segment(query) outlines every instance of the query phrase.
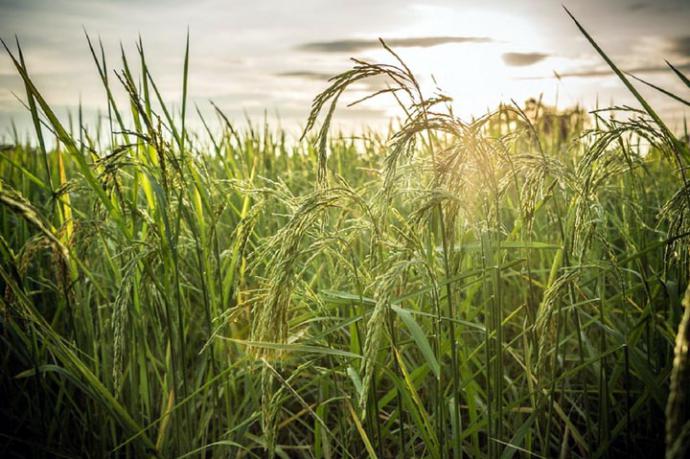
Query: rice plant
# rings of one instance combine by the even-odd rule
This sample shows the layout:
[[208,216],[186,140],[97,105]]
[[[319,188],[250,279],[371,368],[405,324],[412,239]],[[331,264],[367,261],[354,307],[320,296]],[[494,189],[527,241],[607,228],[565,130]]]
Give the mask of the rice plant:
[[[425,94],[412,69],[383,41],[390,63],[355,60],[351,69],[331,79],[328,89],[316,96],[301,141],[290,143],[282,131],[236,125],[215,105],[220,130],[197,113],[205,132],[189,131],[187,97],[189,43],[184,53],[181,106],[167,105],[148,67],[142,41],[134,57],[122,53],[119,69],[108,68],[101,43],[87,39],[107,100],[107,126],[90,126],[80,115],[76,126],[64,126],[27,71],[20,45],[4,46],[26,88],[25,100],[35,128],[34,143],[13,139],[0,151],[0,251],[3,421],[0,449],[5,457],[462,457],[652,457],[665,450],[667,458],[686,458],[690,441],[688,341],[690,308],[688,301],[690,202],[688,137],[675,134],[576,20],[581,31],[643,107],[585,112],[582,108],[557,110],[538,101],[500,106],[481,118],[465,121],[455,117],[446,94]],[[366,131],[360,140],[334,135],[330,127],[341,97],[353,83],[372,77],[386,79],[389,86],[355,103],[375,97],[393,97],[404,115],[388,132]],[[116,104],[113,85],[121,85],[129,98],[127,107]],[[687,77],[672,65],[669,70],[687,84]]]

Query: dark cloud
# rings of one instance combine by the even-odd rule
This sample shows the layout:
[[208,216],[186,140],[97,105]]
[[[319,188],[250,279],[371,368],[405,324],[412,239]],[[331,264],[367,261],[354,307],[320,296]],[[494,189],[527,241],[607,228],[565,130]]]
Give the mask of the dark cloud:
[[[605,77],[614,75],[613,70],[606,68],[608,69],[592,69],[579,71],[559,72],[554,71],[555,76],[559,78],[584,78]],[[640,66],[626,69],[622,69],[624,72],[632,74],[646,74],[653,73],[672,72],[669,66],[660,65],[658,66]],[[686,72],[690,71],[690,62],[689,62],[673,66],[681,72]],[[528,79],[532,80],[539,79],[547,79],[553,77],[527,77],[518,79]]]
[[549,54],[536,52],[527,53],[511,52],[507,52],[502,55],[502,58],[505,63],[510,66],[527,66],[532,65],[545,59],[549,56]]
[[[368,49],[381,47],[380,41],[373,39],[349,39],[347,40],[339,40],[324,42],[311,42],[300,45],[296,48],[303,51],[308,51],[330,53],[342,53],[362,51]],[[439,36],[441,37],[428,37],[398,38],[384,39],[385,43],[393,48],[416,47],[431,47],[445,44],[460,43],[486,43],[494,41],[490,38],[486,37]]]
[[644,1],[632,3],[626,7],[627,10],[634,13],[640,12],[641,13],[672,13],[687,10],[688,6],[686,0],[658,0],[654,1]]
[[670,40],[670,48],[672,52],[680,56],[690,58],[690,34],[689,36],[677,37]]
[[635,12],[647,9],[651,6],[650,5],[649,3],[642,2],[638,2],[636,3],[631,4],[626,8],[630,11]]
[[312,71],[304,70],[306,71],[294,71],[280,72],[276,74],[276,76],[283,77],[301,78],[302,79],[321,81],[327,81],[334,75],[329,73]]

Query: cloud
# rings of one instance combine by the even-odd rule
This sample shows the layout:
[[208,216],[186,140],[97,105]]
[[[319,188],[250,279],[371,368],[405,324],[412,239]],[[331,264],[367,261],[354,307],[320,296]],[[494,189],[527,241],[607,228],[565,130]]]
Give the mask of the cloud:
[[527,66],[532,65],[545,59],[549,56],[549,54],[536,52],[527,53],[511,52],[507,52],[502,55],[503,60],[507,65],[512,66]]
[[670,39],[670,50],[674,53],[682,57],[690,58],[690,36],[683,36]]
[[[359,80],[355,83],[355,87],[369,91],[377,91],[385,89],[391,86],[395,86],[394,82],[386,75],[375,75]],[[326,82],[339,72],[330,73],[306,70],[298,70],[296,71],[289,71],[276,73],[275,75],[279,77],[296,78],[305,80]]]
[[654,1],[644,1],[632,3],[625,7],[629,11],[633,13],[641,12],[642,13],[665,13],[667,14],[685,10],[687,7],[686,0],[656,0]]
[[626,7],[630,11],[635,12],[647,9],[651,6],[649,3],[641,2],[631,4]]
[[[426,48],[445,44],[472,43],[485,43],[492,42],[492,39],[487,37],[459,36],[441,36],[437,37],[421,37],[384,39],[385,43],[393,48],[420,47]],[[309,42],[298,46],[297,49],[304,51],[331,53],[342,53],[362,51],[368,49],[381,47],[380,41],[373,39],[347,39],[324,42]]]
[[[614,72],[612,70],[607,68],[608,69],[591,69],[579,71],[558,72],[554,71],[555,77],[560,78],[592,78],[613,76]],[[672,70],[667,66],[658,65],[660,66],[641,66],[625,69],[624,67],[622,70],[627,73],[634,74],[646,74],[653,73],[672,72]],[[681,72],[686,72],[690,71],[690,62],[689,62],[673,66]],[[547,77],[529,77],[517,78],[519,79],[532,80],[547,79],[554,78],[551,76]]]
[[282,77],[299,78],[308,80],[325,81],[329,80],[334,74],[305,70],[303,71],[289,71],[276,73],[276,76]]

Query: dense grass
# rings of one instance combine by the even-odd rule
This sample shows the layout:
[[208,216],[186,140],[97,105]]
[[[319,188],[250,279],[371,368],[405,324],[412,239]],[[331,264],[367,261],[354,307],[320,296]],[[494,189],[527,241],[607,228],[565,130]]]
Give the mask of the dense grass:
[[[688,447],[688,342],[690,309],[681,302],[687,284],[690,196],[685,169],[690,158],[686,136],[676,137],[637,92],[644,111],[627,109],[617,122],[608,112],[557,111],[536,101],[505,107],[469,124],[454,117],[444,96],[424,97],[411,71],[389,50],[395,65],[358,62],[315,99],[305,140],[291,143],[268,128],[234,128],[219,110],[224,129],[194,134],[186,129],[187,56],[182,74],[183,100],[179,114],[165,105],[148,71],[141,43],[138,56],[113,74],[96,46],[91,48],[109,101],[106,129],[88,128],[80,118],[64,127],[33,84],[20,51],[9,51],[27,88],[27,104],[37,129],[36,145],[4,145],[0,159],[0,250],[2,394],[2,456],[164,457],[580,457],[657,456],[668,444],[667,457],[683,457]],[[358,139],[327,137],[335,103],[351,82],[383,73],[391,85],[382,97],[396,96],[407,116],[388,134],[371,132]],[[120,83],[130,96],[130,106],[117,107],[111,92]]]

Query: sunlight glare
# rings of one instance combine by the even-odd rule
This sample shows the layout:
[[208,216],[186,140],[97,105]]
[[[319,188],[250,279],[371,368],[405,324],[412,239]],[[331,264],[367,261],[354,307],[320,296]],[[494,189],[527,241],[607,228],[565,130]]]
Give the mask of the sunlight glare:
[[[543,96],[555,103],[556,91],[556,81],[548,78],[539,80],[524,78],[537,75],[550,77],[555,64],[560,58],[548,56],[541,61],[525,66],[510,66],[504,62],[502,55],[507,52],[522,52],[527,53],[549,48],[537,32],[537,28],[528,19],[489,10],[478,10],[458,12],[448,8],[419,5],[414,8],[416,15],[414,24],[395,31],[395,36],[413,37],[418,36],[461,36],[488,37],[491,42],[472,44],[448,44],[427,48],[404,48],[395,50],[416,74],[427,94],[435,93],[437,87],[454,99],[453,107],[456,114],[465,119],[482,115],[502,102],[509,103],[513,99],[521,103],[529,97],[539,96],[540,92],[548,91]],[[390,115],[398,112],[393,102],[381,100],[375,103],[384,105]],[[384,51],[371,52],[372,57],[387,59]]]

